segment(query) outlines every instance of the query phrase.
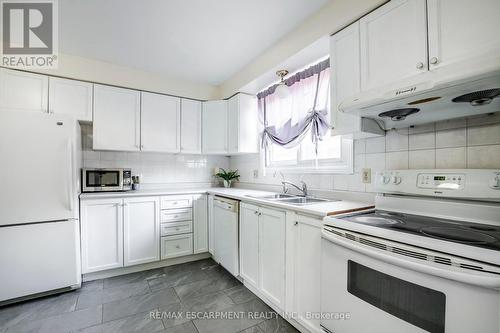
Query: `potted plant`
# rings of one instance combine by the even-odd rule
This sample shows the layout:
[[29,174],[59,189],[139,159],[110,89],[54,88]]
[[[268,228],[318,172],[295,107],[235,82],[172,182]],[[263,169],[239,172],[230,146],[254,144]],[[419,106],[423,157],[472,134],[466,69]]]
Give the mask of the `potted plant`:
[[233,170],[235,171],[229,170],[227,171],[222,168],[221,167],[218,173],[216,173],[216,176],[222,179],[223,179],[224,187],[226,188],[230,188],[233,181],[235,180],[239,180],[240,175],[238,170]]

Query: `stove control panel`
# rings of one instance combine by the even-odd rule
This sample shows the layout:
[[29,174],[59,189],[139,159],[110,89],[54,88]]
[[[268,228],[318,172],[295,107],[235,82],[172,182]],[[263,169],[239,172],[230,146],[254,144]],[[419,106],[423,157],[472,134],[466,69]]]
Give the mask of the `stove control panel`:
[[438,189],[455,190],[462,190],[465,185],[465,174],[446,174],[422,173],[417,175],[417,187],[427,189],[433,189],[440,190]]

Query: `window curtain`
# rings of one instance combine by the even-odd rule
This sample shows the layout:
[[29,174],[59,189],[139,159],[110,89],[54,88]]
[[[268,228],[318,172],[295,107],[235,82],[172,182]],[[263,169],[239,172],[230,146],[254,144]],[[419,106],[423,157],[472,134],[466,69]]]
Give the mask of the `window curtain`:
[[271,142],[285,148],[292,148],[297,146],[309,133],[312,141],[315,145],[317,153],[318,143],[330,129],[329,118],[329,85],[330,79],[329,58],[298,73],[285,80],[289,90],[289,97],[281,98],[274,94],[277,84],[272,86],[258,94],[260,119],[264,126],[262,137],[262,147],[267,148]]

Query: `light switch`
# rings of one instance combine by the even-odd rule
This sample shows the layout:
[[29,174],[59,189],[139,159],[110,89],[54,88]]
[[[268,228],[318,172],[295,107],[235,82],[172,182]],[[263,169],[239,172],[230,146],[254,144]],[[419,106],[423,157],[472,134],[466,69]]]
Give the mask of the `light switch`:
[[258,174],[258,169],[254,169],[253,172],[253,176],[254,180],[256,178],[258,178],[259,172]]
[[371,182],[371,169],[369,168],[363,168],[362,171],[362,182],[366,184],[372,183]]

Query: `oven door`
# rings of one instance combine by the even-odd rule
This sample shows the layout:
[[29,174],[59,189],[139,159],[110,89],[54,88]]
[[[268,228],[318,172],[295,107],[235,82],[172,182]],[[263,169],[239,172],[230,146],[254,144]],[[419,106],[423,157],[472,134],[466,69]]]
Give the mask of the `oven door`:
[[83,169],[83,181],[82,179],[83,192],[111,191],[119,191],[123,189],[123,171],[120,169]]
[[[343,333],[380,332],[404,332],[463,333],[470,332],[499,333],[499,292],[490,286],[498,282],[498,277],[477,278],[477,282],[484,282],[489,288],[464,282],[469,280],[466,274],[461,275],[456,272],[442,272],[443,274],[428,274],[436,268],[425,270],[426,262],[416,264],[412,260],[390,252],[361,244],[353,239],[348,239],[323,229],[321,268],[321,310],[322,314],[321,325],[326,332]],[[449,266],[443,265],[443,270],[447,270]],[[457,279],[445,278],[455,275]],[[403,264],[405,260],[411,264]],[[474,272],[473,277],[478,275]]]

